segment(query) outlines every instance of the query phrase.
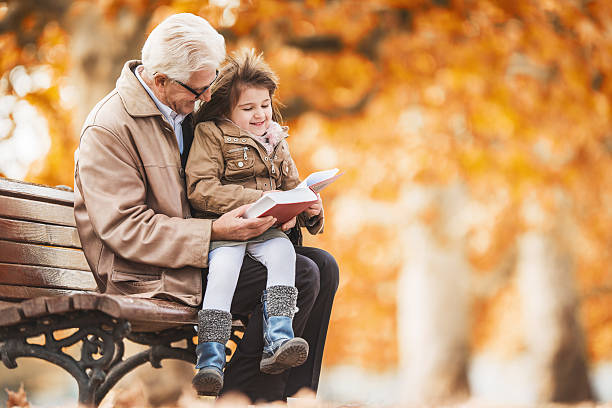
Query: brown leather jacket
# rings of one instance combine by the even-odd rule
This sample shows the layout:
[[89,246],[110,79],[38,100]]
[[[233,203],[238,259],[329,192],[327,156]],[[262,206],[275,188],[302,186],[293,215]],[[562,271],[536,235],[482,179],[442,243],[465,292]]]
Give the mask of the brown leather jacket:
[[175,134],[133,72],[140,62],[130,60],[125,65],[114,90],[94,107],[83,126],[79,149],[75,157],[75,219],[85,255],[101,292],[125,294],[146,298],[156,297],[177,300],[193,306],[201,303],[202,293],[201,269],[207,266],[212,220],[191,218],[185,188],[185,176]]
[[[252,203],[261,197],[264,191],[275,190],[289,190],[295,188],[300,182],[298,171],[289,151],[289,147],[285,139],[281,140],[269,155],[264,147],[236,125],[228,121],[211,122],[199,122],[195,128],[193,141],[186,167],[186,173],[188,197],[197,217],[214,218],[242,205]],[[298,225],[306,227],[312,235],[323,232],[324,219],[323,213],[308,220],[306,214],[302,213],[298,218]]]

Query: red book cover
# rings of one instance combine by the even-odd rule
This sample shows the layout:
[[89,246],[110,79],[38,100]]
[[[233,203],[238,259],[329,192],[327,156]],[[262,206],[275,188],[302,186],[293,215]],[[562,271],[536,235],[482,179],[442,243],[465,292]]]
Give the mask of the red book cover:
[[273,207],[258,216],[259,217],[274,216],[278,221],[277,225],[281,225],[290,220],[294,217],[302,212],[312,204],[318,200],[315,199],[311,201],[293,203],[277,204]]

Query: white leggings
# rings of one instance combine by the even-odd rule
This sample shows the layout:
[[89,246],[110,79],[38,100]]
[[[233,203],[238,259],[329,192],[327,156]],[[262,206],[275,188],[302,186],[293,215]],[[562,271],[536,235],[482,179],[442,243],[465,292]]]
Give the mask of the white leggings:
[[289,239],[278,237],[263,242],[253,243],[247,243],[240,245],[219,247],[209,253],[209,266],[206,289],[203,302],[202,309],[215,309],[229,311],[242,265],[245,252],[264,265],[268,270],[266,287],[278,285],[295,286],[295,268],[296,256],[294,248]]

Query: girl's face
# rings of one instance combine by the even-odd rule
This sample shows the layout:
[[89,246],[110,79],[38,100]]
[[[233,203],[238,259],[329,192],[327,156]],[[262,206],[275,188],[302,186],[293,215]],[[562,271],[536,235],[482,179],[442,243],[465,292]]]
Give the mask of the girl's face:
[[272,116],[272,103],[269,91],[265,88],[247,86],[241,92],[236,105],[232,110],[230,115],[230,119],[241,128],[255,135],[260,136],[264,135],[270,124]]

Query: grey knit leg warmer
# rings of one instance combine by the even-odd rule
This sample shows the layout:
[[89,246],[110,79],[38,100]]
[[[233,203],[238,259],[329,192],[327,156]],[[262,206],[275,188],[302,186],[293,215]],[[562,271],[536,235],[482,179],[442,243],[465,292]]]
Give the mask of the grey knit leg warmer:
[[198,343],[200,344],[206,342],[217,342],[225,345],[228,341],[230,337],[232,320],[231,319],[231,313],[222,310],[210,309],[205,309],[198,312]]
[[264,347],[260,364],[260,370],[266,374],[278,374],[292,367],[298,366],[304,363],[308,357],[309,346],[305,339],[293,336],[292,319],[297,310],[296,306],[298,292],[296,287],[279,285],[266,288],[263,298],[264,319],[263,324]]
[[268,316],[284,316],[293,318],[297,309],[296,307],[298,291],[296,287],[279,285],[277,286],[271,286],[266,289],[264,297]]
[[198,371],[192,380],[192,384],[199,395],[214,396],[218,395],[223,386],[223,371],[225,364],[225,345],[229,339],[231,330],[231,314],[227,311],[211,309],[205,309],[198,312],[198,344],[196,348],[196,353],[197,357],[196,368]]

